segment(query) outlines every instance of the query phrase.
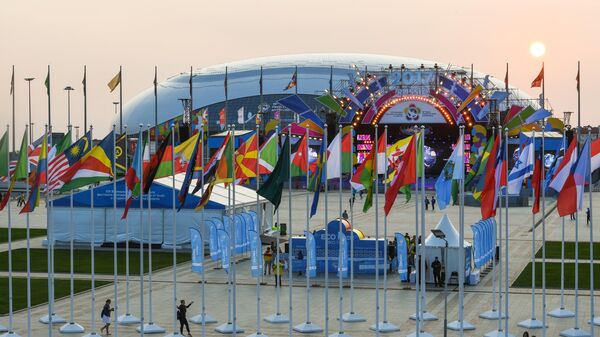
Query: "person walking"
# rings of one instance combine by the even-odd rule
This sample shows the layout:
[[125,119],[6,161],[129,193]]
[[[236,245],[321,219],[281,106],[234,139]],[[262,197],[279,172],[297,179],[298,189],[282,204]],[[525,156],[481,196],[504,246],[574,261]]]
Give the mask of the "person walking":
[[424,204],[425,210],[428,210],[430,202],[427,196],[426,196],[424,200]]
[[111,323],[111,312],[115,309],[110,307],[111,301],[110,299],[107,299],[104,305],[100,315],[102,320],[105,325],[100,329],[101,334],[103,330],[106,330],[106,335],[110,335],[109,328],[109,327]]
[[[297,252],[296,257],[297,260],[301,262],[302,261],[304,260],[304,256],[303,251],[299,249]],[[301,268],[298,272],[298,276],[302,276],[302,271]]]
[[264,265],[264,275],[271,275],[272,268],[273,262],[273,254],[270,247],[267,247],[266,250],[263,255]]
[[590,209],[588,207],[586,211],[587,224],[588,226],[590,225],[591,217]]
[[347,210],[344,210],[342,214],[342,218],[345,220],[348,220],[349,216],[348,215]]
[[432,211],[435,211],[435,207],[436,201],[435,196],[432,196],[431,201]]
[[435,258],[431,265],[433,272],[434,279],[434,283],[436,287],[440,287],[444,285],[443,284],[441,278],[441,273],[442,265],[440,261],[439,262],[438,257],[435,257]]
[[279,285],[279,286],[283,285],[281,283],[281,276],[283,275],[285,268],[285,264],[282,258],[281,260],[277,261],[273,267],[273,272],[275,279],[275,286]]
[[177,312],[177,319],[179,320],[180,324],[180,334],[183,335],[183,329],[185,325],[187,332],[188,336],[192,336],[190,332],[189,324],[186,317],[187,309],[195,302],[190,302],[190,304],[186,305],[185,300],[181,300]]

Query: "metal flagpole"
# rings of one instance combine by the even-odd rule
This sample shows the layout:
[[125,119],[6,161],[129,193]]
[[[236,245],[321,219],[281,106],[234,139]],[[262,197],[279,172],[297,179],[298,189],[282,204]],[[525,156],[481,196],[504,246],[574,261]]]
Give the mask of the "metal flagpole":
[[[52,296],[52,255],[51,251],[52,241],[52,230],[50,226],[51,222],[50,219],[48,199],[48,195],[46,193],[47,219],[47,273],[48,277],[47,281],[48,285],[48,314],[39,319],[39,322],[43,323],[48,324],[48,335],[52,337],[52,331],[53,319],[52,314],[53,310],[52,305],[53,305]],[[47,137],[48,131],[48,126],[46,123],[44,131],[43,137]],[[47,173],[47,166],[46,168],[45,168]],[[35,170],[39,170],[39,167],[38,168]]]
[[[591,142],[589,147],[590,167],[588,167],[589,193],[589,231],[590,253],[590,321],[589,321],[591,332],[591,336],[595,336],[595,325],[600,325],[600,319],[595,319],[595,310],[594,287],[594,250],[593,227],[593,203],[592,199],[593,197],[592,193],[593,187],[592,183],[591,160],[592,156],[591,149]],[[591,129],[592,128],[588,127],[588,141],[592,142],[590,138],[591,134]]]
[[288,271],[289,305],[289,320],[288,333],[289,337],[292,337],[293,323],[293,286],[292,284],[293,280],[292,261],[293,247],[292,242],[293,244],[292,236],[293,238],[292,225],[292,195],[291,190],[292,186],[291,169],[291,123],[288,127],[288,133],[287,137],[288,143],[288,155],[290,159],[290,164],[288,170],[288,222],[289,220],[288,229]]
[[[421,284],[421,319],[424,321],[430,321],[437,320],[436,316],[428,312],[427,313],[426,290],[426,274],[427,268],[425,259],[422,253],[420,260],[420,265],[421,269],[420,272],[422,276],[420,280]],[[422,161],[419,163],[422,174],[421,183],[421,196],[422,206],[424,203],[424,199],[426,198],[425,189],[425,173],[424,160],[420,160]],[[425,208],[421,206],[421,220],[420,229],[422,238],[421,243],[424,248],[425,234]],[[422,124],[421,129],[422,140],[421,145],[421,153],[424,153],[425,132],[425,128]],[[421,326],[424,328],[424,325]]]
[[[419,197],[419,180],[418,182],[419,174],[419,164],[417,159],[416,164],[417,179],[415,185],[415,243],[415,256],[414,260],[415,266],[415,288],[416,292],[415,299],[415,303],[416,309],[415,314],[411,315],[409,318],[416,321],[416,325],[415,332],[408,335],[407,337],[420,337],[421,332],[421,321],[422,317],[421,313],[420,300],[420,284],[419,280],[420,270],[419,259],[420,249],[418,241],[419,231],[419,204],[421,201]],[[415,124],[414,129],[416,137],[419,137],[419,128]]]
[[[13,303],[12,270],[12,234],[11,203],[9,197],[6,209],[7,207],[7,215],[8,219],[7,223],[8,227],[7,231],[8,247],[8,295],[9,317],[9,321],[7,337],[21,337],[13,331]],[[7,152],[7,166],[10,162],[10,154],[11,153]],[[7,123],[7,133],[10,127]],[[14,131],[13,133],[13,143],[14,141]],[[14,123],[13,125],[13,131],[14,129]],[[14,142],[13,147],[14,149]]]
[[[237,325],[237,307],[236,303],[237,297],[236,298],[237,282],[236,268],[237,262],[237,245],[235,217],[236,200],[235,187],[235,168],[232,172],[233,174],[231,187],[232,195],[232,206],[230,211],[232,231],[233,251],[232,257],[233,283],[232,301],[233,321],[233,336],[237,336],[237,332],[245,332]],[[231,141],[233,142],[230,161],[235,164],[234,152],[235,146],[235,124],[231,124]]]
[[[15,129],[16,125],[15,120],[15,81],[14,70],[15,68],[13,64],[12,69],[11,87],[12,105],[12,152],[14,153],[16,152],[15,147],[15,142],[16,144],[15,137]],[[9,330],[9,332],[11,331],[13,330]]]
[[120,66],[119,69],[119,106],[120,126],[120,133],[122,133],[123,129],[122,118],[123,112],[122,91],[123,83],[122,66]]
[[[118,267],[117,244],[117,219],[116,215],[117,205],[116,182],[117,178],[116,167],[116,143],[117,139],[116,134],[113,138],[113,160],[112,164],[113,178],[113,242],[113,268],[114,298],[114,314],[115,318],[118,317],[118,284],[117,279]],[[115,324],[114,329],[115,337],[119,336],[118,324]],[[117,125],[113,124],[113,134],[115,131]]]
[[[30,212],[26,212],[26,260],[27,280],[26,284],[27,292],[27,336],[31,337],[31,276],[30,249]],[[29,199],[30,189],[29,183],[26,183],[26,193],[27,199]],[[26,164],[27,168],[27,175],[29,178],[30,170],[30,166]],[[26,133],[29,126],[26,126]]]
[[[95,287],[95,232],[94,209],[94,191],[93,186],[87,190],[91,191],[90,192],[90,201],[91,223],[91,237],[90,241],[91,257],[91,329],[90,333],[86,334],[85,337],[97,336],[96,330],[95,311],[96,311],[95,304],[96,300]],[[93,126],[90,126],[90,138],[93,139],[92,133],[93,129]]]
[[[379,261],[379,222],[378,211],[379,187],[378,189],[379,182],[377,168],[377,155],[379,139],[378,132],[378,126],[376,123],[375,128],[375,149],[373,159],[374,163],[375,175],[375,238],[375,303],[375,319],[376,325],[379,321],[379,274],[380,270]],[[380,330],[376,328],[376,336],[380,337]],[[372,179],[370,183],[373,183]]]
[[547,324],[546,301],[546,240],[545,233],[546,229],[545,212],[545,171],[544,167],[545,153],[545,131],[546,123],[544,120],[544,126],[542,129],[541,160],[540,159],[541,167],[541,178],[540,176],[541,184],[540,188],[541,190],[541,194],[542,226],[542,330],[542,337],[546,337],[547,331]]
[[[366,319],[359,314],[354,311],[354,242],[353,221],[353,217],[354,195],[352,192],[352,185],[350,184],[352,203],[350,207],[350,230],[352,234],[350,238],[350,312],[343,314],[343,322],[364,322]],[[354,163],[353,142],[354,129],[353,126],[350,126],[350,165],[349,182],[351,181],[352,177]]]
[[[144,314],[144,251],[143,247],[144,243],[143,224],[144,224],[143,217],[143,190],[144,186],[143,163],[143,157],[140,161],[140,166],[135,170],[140,169],[140,193],[139,198],[140,206],[140,224],[139,243],[140,245],[139,250],[140,260],[139,264],[140,284],[140,318],[139,320],[140,324],[136,330],[141,333],[139,334],[143,337],[145,333]],[[138,147],[143,137],[142,127],[143,129],[143,124],[139,125]]]
[[[324,335],[329,337],[329,247],[328,240],[329,242],[328,219],[328,208],[327,165],[327,158],[322,163],[321,172],[318,173],[318,168],[315,172],[324,176],[325,204],[324,216],[325,232],[325,282],[325,324]],[[326,148],[324,149],[320,149],[322,156],[327,156],[328,129],[327,123],[325,123],[323,128],[324,132],[324,141],[321,142],[321,146]],[[318,177],[314,177],[319,184],[315,183],[315,189],[320,189],[320,181]],[[341,183],[340,185],[340,214],[341,216]],[[342,312],[342,307],[340,301],[340,316]],[[340,227],[342,219],[340,215],[339,221]],[[323,160],[323,158],[318,158],[318,160]],[[341,295],[341,288],[340,286],[340,297]],[[339,324],[342,324],[341,318]]]
[[[180,335],[177,331],[177,272],[176,268],[177,260],[176,256],[177,250],[177,229],[175,191],[175,169],[174,164],[175,160],[174,156],[175,140],[175,125],[171,124],[171,144],[172,148],[171,155],[172,189],[172,238],[172,269],[173,277],[172,281],[173,291],[173,313],[173,321],[172,323],[173,333],[166,336],[176,336]],[[148,198],[150,201],[150,191],[148,194]],[[149,242],[149,247],[151,246],[152,242]],[[149,270],[152,268],[150,265]]]
[[[507,187],[505,187],[505,228],[504,226],[505,234],[505,267],[506,269],[504,274],[505,280],[505,298],[504,296],[505,304],[504,335],[507,337],[511,336],[508,331],[509,317],[509,250],[509,224],[508,215],[509,211],[508,194]],[[508,128],[505,127],[504,138],[504,146],[505,174],[507,178],[508,176]]]

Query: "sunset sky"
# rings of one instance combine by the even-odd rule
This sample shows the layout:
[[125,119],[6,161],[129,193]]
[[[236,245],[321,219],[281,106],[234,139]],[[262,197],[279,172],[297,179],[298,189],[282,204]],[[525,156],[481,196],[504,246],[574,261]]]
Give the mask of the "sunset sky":
[[[600,114],[594,102],[599,96],[600,82],[600,19],[600,1],[582,0],[568,2],[556,0],[536,1],[511,0],[497,1],[399,1],[309,0],[299,1],[277,0],[218,1],[178,0],[169,1],[115,0],[93,1],[69,0],[4,1],[0,15],[0,109],[3,125],[11,121],[10,77],[12,64],[16,67],[17,140],[27,122],[27,85],[23,77],[36,77],[32,84],[34,133],[39,136],[47,119],[46,96],[43,84],[48,63],[52,68],[52,106],[55,128],[66,130],[66,94],[62,89],[68,85],[75,87],[72,97],[72,118],[75,125],[83,123],[81,84],[84,64],[88,67],[88,117],[100,133],[107,132],[118,93],[109,94],[106,84],[123,65],[124,102],[152,84],[154,65],[159,66],[159,81],[188,69],[256,57],[287,54],[340,52],[380,54],[413,57],[466,66],[474,64],[475,69],[503,79],[506,61],[510,64],[510,82],[536,97],[540,89],[530,89],[530,83],[539,71],[543,60],[546,65],[546,94],[557,117],[562,117],[562,111],[577,111],[577,96],[575,80],[578,59],[582,62],[581,77],[582,124],[600,125]],[[540,40],[546,47],[546,55],[536,58],[530,52],[530,44]]]

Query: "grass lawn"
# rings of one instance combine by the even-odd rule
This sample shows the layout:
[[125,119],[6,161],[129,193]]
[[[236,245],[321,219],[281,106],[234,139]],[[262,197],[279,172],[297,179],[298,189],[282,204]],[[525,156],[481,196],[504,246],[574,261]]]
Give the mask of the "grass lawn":
[[[546,241],[546,258],[559,259],[561,258],[561,241]],[[581,241],[583,242],[579,242],[579,259],[589,259],[590,254],[589,245],[589,241],[585,242]],[[565,242],[565,259],[575,259],[575,242]],[[600,242],[596,242],[594,245],[594,260],[600,260]],[[536,258],[542,258],[542,251],[540,247],[536,254]]]
[[[13,242],[19,240],[26,240],[26,228],[11,228],[11,238]],[[39,229],[30,229],[30,237],[33,238],[35,237],[46,236],[46,229]],[[0,243],[4,243],[8,242],[8,228],[0,228]]]
[[[13,278],[13,310],[15,311],[27,308],[27,295],[26,278]],[[48,298],[48,283],[47,279],[35,279],[31,278],[31,302],[32,306],[46,303]],[[0,315],[5,315],[9,313],[8,294],[8,278],[0,278]],[[55,279],[55,300],[69,295],[70,287],[69,280]],[[91,285],[91,281],[79,280],[74,280],[74,289],[75,293],[81,292],[90,289]],[[96,281],[94,286],[99,287],[110,283],[111,282]]]
[[[95,251],[95,272],[99,274],[113,274],[113,251]],[[91,251],[87,250],[74,250],[74,273],[91,274]],[[47,253],[46,249],[31,249],[31,272],[47,272]],[[69,260],[70,260],[69,250],[59,250],[55,250],[55,273],[70,273],[70,268]],[[153,252],[152,256],[153,270],[161,269],[172,265],[172,254],[169,252]],[[12,255],[13,261],[13,271],[26,271],[26,248],[14,250]],[[139,252],[130,251],[130,275],[139,275]],[[118,274],[125,274],[125,251],[118,251]],[[8,271],[8,252],[0,252],[0,271]],[[177,253],[177,263],[189,261],[191,258],[191,253]],[[148,257],[146,249],[144,252],[145,272],[148,270]]]
[[[560,285],[561,279],[560,275],[561,267],[559,262],[554,262],[550,263],[546,263],[546,288],[560,289]],[[590,281],[590,274],[589,263],[579,263],[579,289],[589,289]],[[512,285],[514,287],[527,288],[531,288],[531,262],[527,266]],[[575,280],[575,263],[565,263],[565,289],[574,289]],[[536,262],[536,287],[542,288],[542,262]],[[594,288],[597,289],[600,287],[600,264],[594,264]]]

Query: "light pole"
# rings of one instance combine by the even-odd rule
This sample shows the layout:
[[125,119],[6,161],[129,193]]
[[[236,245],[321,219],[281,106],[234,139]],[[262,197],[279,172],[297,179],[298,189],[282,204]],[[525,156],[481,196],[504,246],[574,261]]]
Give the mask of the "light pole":
[[181,99],[177,99],[182,103],[183,111],[183,119],[182,119],[185,126],[187,126],[188,132],[188,136],[189,138],[192,134],[192,130],[191,125],[192,125],[191,120],[191,99],[187,98],[179,98]]
[[79,139],[79,126],[74,126],[76,133],[76,135],[75,139]]
[[70,92],[75,89],[70,86],[66,86],[64,89],[66,92],[67,90],[68,106],[68,118],[67,123],[68,121],[68,126],[71,126],[71,121],[70,104]]
[[31,81],[35,79],[36,78],[30,77],[28,78],[24,78],[26,79],[24,80],[28,82],[28,113],[29,117],[28,121],[30,130],[29,138],[29,142],[32,143],[32,134],[33,134],[32,130],[31,113]]
[[[115,114],[117,114],[118,110],[119,102],[113,102],[113,103],[115,110]],[[120,118],[120,123],[122,124],[122,118],[121,120]],[[122,125],[120,127],[120,130],[122,130]],[[121,132],[122,134],[122,131]]]
[[441,230],[437,229],[432,229],[431,231],[433,235],[437,238],[444,240],[445,243],[444,256],[442,263],[444,270],[444,332],[443,337],[447,337],[447,326],[448,328],[447,321],[447,300],[448,296],[447,281],[448,279],[446,269],[447,258],[448,244],[445,233]]

